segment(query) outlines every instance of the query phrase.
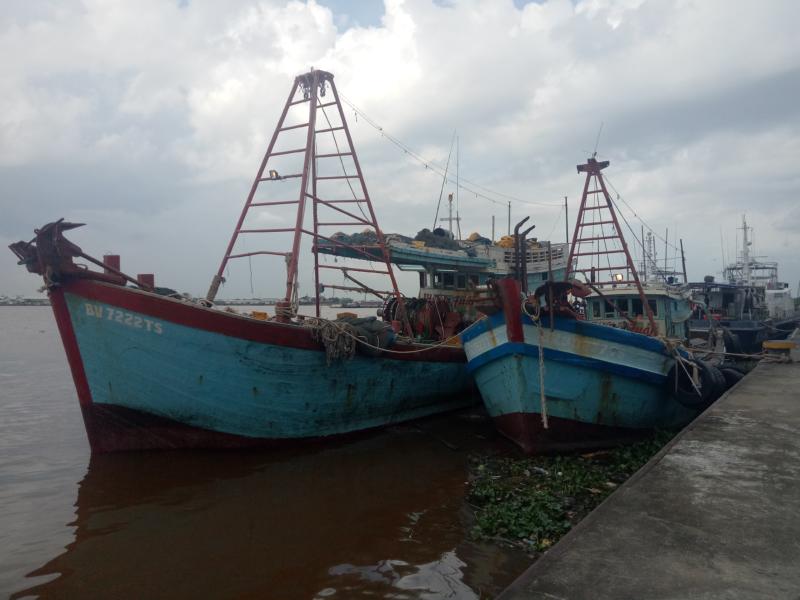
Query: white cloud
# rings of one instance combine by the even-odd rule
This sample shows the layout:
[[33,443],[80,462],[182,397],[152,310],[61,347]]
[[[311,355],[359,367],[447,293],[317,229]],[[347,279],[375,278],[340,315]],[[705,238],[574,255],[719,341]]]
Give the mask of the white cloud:
[[[345,22],[358,23],[357,13],[345,20],[317,2],[192,1],[187,7],[156,0],[135,3],[85,0],[20,13],[0,22],[0,53],[15,58],[0,66],[0,166],[15,177],[15,193],[32,196],[50,188],[25,184],[22,173],[54,166],[67,170],[77,190],[88,189],[100,169],[111,177],[117,168],[141,172],[150,201],[102,190],[102,203],[127,218],[127,227],[152,231],[147,218],[174,221],[154,229],[153,246],[190,221],[193,235],[215,242],[203,245],[203,260],[181,262],[179,280],[199,292],[224,246],[295,75],[313,66],[334,72],[338,89],[393,134],[434,160],[445,162],[453,129],[459,132],[461,177],[524,199],[557,203],[563,195],[576,196],[581,182],[573,167],[593,148],[600,123],[604,123],[599,152],[613,163],[608,175],[625,197],[655,228],[676,228],[689,241],[697,276],[715,268],[709,257],[718,255],[719,227],[732,237],[741,210],[750,213],[767,251],[780,261],[787,279],[800,279],[800,267],[795,260],[800,217],[794,207],[800,187],[793,162],[799,151],[800,111],[791,100],[800,90],[800,46],[795,31],[800,5],[794,2],[753,3],[623,0],[551,0],[515,8],[512,2],[459,1],[444,6],[431,0],[387,0],[382,25],[336,30]],[[412,233],[431,224],[441,182],[345,109],[383,229]],[[505,206],[460,193],[464,229],[488,231],[491,214],[505,227]],[[552,231],[559,208],[514,204],[514,218],[532,212],[541,237]],[[28,200],[29,208],[15,206],[13,226],[36,227],[43,204]],[[76,193],[62,211],[96,210],[99,199]],[[18,200],[2,195],[2,207]],[[183,275],[190,264],[196,279]],[[713,235],[708,233],[709,214],[714,223]],[[133,241],[125,254],[138,251]]]

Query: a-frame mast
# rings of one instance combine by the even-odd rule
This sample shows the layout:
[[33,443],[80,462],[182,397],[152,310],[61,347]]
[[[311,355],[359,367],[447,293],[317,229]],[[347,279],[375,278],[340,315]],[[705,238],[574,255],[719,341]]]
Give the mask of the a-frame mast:
[[[601,171],[609,166],[610,161],[598,161],[592,156],[586,163],[577,165],[577,173],[586,173],[586,177],[567,264],[568,278],[576,273],[582,273],[593,286],[635,284],[650,325],[650,331],[654,334],[658,331],[652,310],[649,305],[615,211]],[[577,262],[582,257],[590,257],[591,268],[579,268]],[[623,255],[625,259],[625,264],[615,264],[611,257]],[[606,265],[599,264],[605,258]],[[608,276],[598,279],[602,273]]]
[[[266,255],[282,256],[286,263],[285,295],[277,310],[279,317],[285,318],[293,316],[296,306],[300,247],[304,234],[312,238],[311,248],[314,255],[314,272],[316,315],[320,317],[320,294],[325,288],[368,292],[386,301],[391,295],[396,298],[406,330],[410,331],[404,309],[403,298],[399,291],[384,236],[378,224],[334,81],[331,72],[312,70],[296,77],[219,268],[213,279],[206,298],[213,302],[224,279],[223,275],[230,259]],[[378,268],[358,268],[337,264],[320,264],[317,250],[319,240],[346,248],[373,262],[377,258],[360,248],[331,237],[334,232],[327,233],[331,227],[340,228],[354,226],[373,231],[379,248],[382,265]],[[291,248],[287,251],[267,250],[234,252],[241,234],[291,234]],[[249,215],[268,206],[270,210],[296,204],[293,228],[254,228],[247,225]],[[257,197],[261,188],[291,179],[301,179],[296,199],[261,200]],[[353,277],[349,271],[388,275],[392,290],[379,291]],[[300,156],[304,159],[296,173],[280,174],[275,166],[275,161]],[[321,273],[324,269],[337,270],[356,286],[346,286],[322,282]],[[278,149],[282,138],[289,137],[305,128],[305,144],[298,148]],[[306,123],[286,124],[291,108],[306,103],[308,107]],[[337,182],[346,184],[353,198],[322,189]],[[311,201],[312,223],[309,229],[306,225],[306,208]],[[329,174],[331,161],[341,168],[341,174]],[[319,146],[333,142],[331,151],[318,152]],[[359,215],[341,207],[344,203],[357,207]],[[323,100],[329,87],[333,97],[330,101]],[[325,109],[334,107],[333,122]]]

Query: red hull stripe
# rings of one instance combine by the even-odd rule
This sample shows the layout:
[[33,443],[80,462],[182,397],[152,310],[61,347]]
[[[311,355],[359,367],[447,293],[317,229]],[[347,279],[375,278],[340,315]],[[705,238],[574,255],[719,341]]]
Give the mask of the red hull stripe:
[[[233,314],[206,308],[178,300],[142,291],[89,280],[76,279],[63,284],[63,291],[94,300],[185,326],[255,342],[309,350],[324,351],[323,345],[313,339],[309,328],[270,321],[259,321]],[[384,354],[380,358],[429,362],[467,362],[462,348],[445,346],[423,352],[413,352],[423,346],[417,345],[395,345],[390,349],[408,354]]]
[[57,325],[65,350],[72,375],[76,388],[80,405],[84,407],[92,405],[92,398],[79,349],[69,313],[67,308],[62,289],[57,287],[51,290],[49,294],[53,311]]

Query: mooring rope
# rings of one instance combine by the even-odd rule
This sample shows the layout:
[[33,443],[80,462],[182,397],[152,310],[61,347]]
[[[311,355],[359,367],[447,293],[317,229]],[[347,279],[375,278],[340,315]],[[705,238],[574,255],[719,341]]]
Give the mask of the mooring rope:
[[540,403],[542,423],[544,429],[549,429],[547,410],[547,406],[544,381],[545,377],[543,330],[540,320],[535,321],[538,331],[539,376],[540,390]]
[[278,318],[287,320],[291,320],[295,318],[296,314],[296,309],[291,303],[288,305],[275,304],[275,314]]
[[[347,336],[359,344],[369,348],[390,354],[401,355],[415,354],[434,350],[446,346],[453,347],[451,343],[459,338],[459,334],[450,337],[434,344],[428,344],[421,342],[416,342],[408,338],[397,336],[398,340],[408,341],[406,343],[425,344],[423,348],[410,349],[405,351],[393,350],[375,345],[370,343],[362,336],[357,335],[356,330],[352,325],[315,317],[305,317],[304,321],[304,325],[310,328],[315,329],[319,327],[319,323],[324,323],[334,328],[338,328],[339,332],[345,336]],[[325,342],[321,334],[320,335],[319,341]],[[353,347],[355,350],[355,343]]]
[[540,319],[541,315],[541,308],[537,301],[531,304],[532,312],[528,310],[528,299],[523,295],[521,306],[522,312],[531,318],[538,330],[538,352],[539,372],[540,412],[544,430],[549,428],[544,380],[545,376],[543,330]]

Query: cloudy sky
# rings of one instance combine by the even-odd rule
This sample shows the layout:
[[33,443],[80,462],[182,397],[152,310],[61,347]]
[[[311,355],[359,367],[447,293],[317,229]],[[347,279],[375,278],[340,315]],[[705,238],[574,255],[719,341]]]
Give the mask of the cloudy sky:
[[[496,202],[462,189],[459,196],[462,231],[490,233],[492,215],[505,224],[507,195],[538,204],[512,202],[513,221],[530,214],[540,238],[564,239],[560,199],[569,196],[573,218],[582,183],[574,168],[593,150],[601,124],[598,157],[611,161],[608,178],[627,203],[661,235],[684,238],[690,279],[721,272],[722,261],[733,258],[742,213],[755,229],[755,252],[780,262],[781,276],[795,290],[800,279],[800,101],[800,3],[795,1],[633,0],[406,0],[230,1],[192,0],[3,0],[0,26],[0,245],[31,237],[33,228],[61,216],[89,224],[70,237],[91,254],[120,253],[126,272],[155,272],[160,284],[203,295],[221,257],[295,75],[314,67],[334,72],[339,91],[389,133],[432,162],[445,163],[454,130],[459,138],[459,173]],[[349,108],[347,116],[378,217],[385,231],[411,233],[432,225],[442,178],[401,151]],[[40,282],[18,266],[8,251],[0,255],[0,293],[33,295]],[[273,262],[253,262],[254,295],[279,295],[283,267]],[[250,296],[249,272],[236,267],[220,297]],[[310,274],[301,277],[301,293],[311,292]],[[628,210],[634,229],[642,225]]]

